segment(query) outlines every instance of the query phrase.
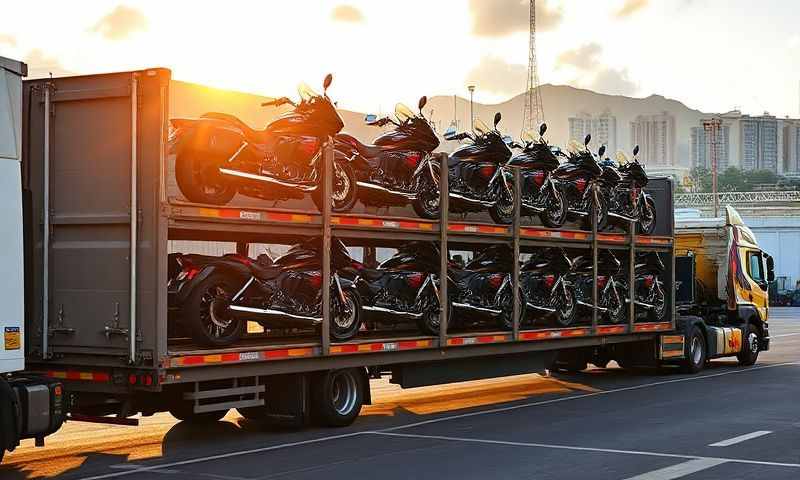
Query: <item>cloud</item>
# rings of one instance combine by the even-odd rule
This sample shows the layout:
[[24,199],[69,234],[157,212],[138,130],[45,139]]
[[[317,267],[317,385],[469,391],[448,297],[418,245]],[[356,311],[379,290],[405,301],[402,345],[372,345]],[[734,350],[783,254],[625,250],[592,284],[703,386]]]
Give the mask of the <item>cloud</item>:
[[616,69],[604,67],[600,58],[603,51],[601,46],[596,43],[590,43],[574,49],[565,51],[558,55],[556,62],[556,68],[568,68],[576,72],[576,78],[569,83],[601,93],[616,95],[635,95],[639,90],[639,85],[631,78],[627,69]]
[[57,59],[46,54],[41,49],[33,49],[21,60],[28,65],[28,78],[34,78],[49,77],[51,73],[54,76],[65,76],[74,73],[65,69]]
[[9,34],[0,34],[0,44],[4,44],[10,46],[10,47],[14,47],[17,45],[16,38],[13,36]]
[[650,0],[625,0],[625,2],[621,8],[613,14],[618,18],[625,18],[630,16],[641,10],[647,6]]
[[364,23],[364,17],[361,11],[355,7],[343,4],[335,7],[331,13],[331,18],[335,21],[353,23]]
[[469,71],[466,80],[468,84],[475,84],[482,90],[497,94],[506,95],[515,95],[525,90],[526,86],[527,66],[519,64],[511,64],[499,57],[493,56],[484,56],[481,60],[479,64]]
[[[470,0],[469,5],[473,20],[473,34],[480,36],[497,37],[519,32],[527,32],[529,28],[529,0]],[[549,6],[547,0],[538,0],[536,6],[536,27],[538,32],[546,31],[555,29],[563,20],[563,11],[557,7]]]
[[90,31],[100,34],[107,39],[112,40],[121,40],[136,32],[146,30],[148,23],[147,19],[143,13],[135,8],[120,5],[100,19],[95,25],[90,28]]

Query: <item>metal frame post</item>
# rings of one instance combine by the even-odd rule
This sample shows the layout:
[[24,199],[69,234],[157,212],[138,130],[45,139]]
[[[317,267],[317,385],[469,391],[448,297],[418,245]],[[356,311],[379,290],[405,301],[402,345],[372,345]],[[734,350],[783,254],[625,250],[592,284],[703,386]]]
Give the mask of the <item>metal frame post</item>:
[[323,158],[322,190],[321,195],[322,213],[322,313],[321,338],[322,354],[327,356],[330,352],[330,319],[331,261],[331,201],[332,179],[334,155],[333,140],[329,137],[324,147]]
[[131,179],[130,184],[131,188],[130,197],[130,294],[129,363],[136,364],[137,320],[137,296],[138,234],[138,143],[138,74],[134,73],[131,79]]
[[519,294],[521,290],[520,277],[520,230],[521,208],[521,170],[517,167],[513,169],[513,181],[514,187],[512,237],[513,253],[512,276],[513,298],[513,329],[512,327],[514,341],[519,340],[520,323],[522,319],[520,317],[521,306]]
[[636,254],[635,250],[636,234],[636,222],[632,220],[629,223],[630,232],[629,241],[629,270],[627,273],[629,281],[629,290],[628,294],[630,300],[628,312],[629,316],[629,331],[633,332],[636,316],[635,279],[635,264]]
[[440,289],[439,287],[440,319],[439,345],[444,348],[447,344],[447,333],[449,320],[448,315],[448,307],[449,303],[448,290],[448,265],[449,261],[448,238],[449,198],[449,173],[447,165],[447,154],[443,153],[439,156],[440,162],[440,178],[439,182],[440,190],[440,226]]
[[591,329],[592,335],[596,335],[598,323],[598,262],[599,257],[598,240],[598,234],[597,211],[598,206],[596,200],[598,193],[596,184],[592,186],[591,228],[592,232],[592,262],[593,266],[592,273],[593,278],[592,287],[592,312]]
[[49,260],[50,238],[50,133],[51,84],[45,84],[44,93],[44,114],[43,181],[43,225],[42,246],[43,250],[42,257],[43,268],[42,279],[42,359],[46,361],[49,357]]

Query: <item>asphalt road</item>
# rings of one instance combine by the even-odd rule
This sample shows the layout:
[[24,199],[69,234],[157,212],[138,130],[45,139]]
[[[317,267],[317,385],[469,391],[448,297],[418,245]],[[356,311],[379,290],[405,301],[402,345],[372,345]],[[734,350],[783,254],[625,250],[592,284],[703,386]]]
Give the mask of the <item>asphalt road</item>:
[[763,353],[755,367],[741,368],[732,360],[714,361],[709,369],[695,376],[658,372],[626,372],[615,368],[547,378],[533,375],[403,391],[384,381],[373,382],[373,406],[367,407],[359,420],[350,428],[263,432],[233,413],[214,426],[194,427],[181,424],[165,413],[145,420],[140,428],[71,423],[49,440],[46,449],[35,449],[28,443],[6,458],[6,465],[0,468],[0,480],[47,477],[70,479],[147,479],[151,478],[233,480],[345,478],[349,479],[474,478],[690,480],[711,479],[800,479],[800,308],[780,308],[772,310],[772,351]]

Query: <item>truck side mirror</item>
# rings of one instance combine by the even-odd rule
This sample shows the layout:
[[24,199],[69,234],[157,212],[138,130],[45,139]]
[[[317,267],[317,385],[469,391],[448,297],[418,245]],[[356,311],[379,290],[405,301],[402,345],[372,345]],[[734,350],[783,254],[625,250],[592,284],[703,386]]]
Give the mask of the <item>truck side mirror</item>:
[[770,282],[774,282],[775,280],[774,264],[774,260],[772,256],[767,255],[766,257],[767,263],[767,281]]

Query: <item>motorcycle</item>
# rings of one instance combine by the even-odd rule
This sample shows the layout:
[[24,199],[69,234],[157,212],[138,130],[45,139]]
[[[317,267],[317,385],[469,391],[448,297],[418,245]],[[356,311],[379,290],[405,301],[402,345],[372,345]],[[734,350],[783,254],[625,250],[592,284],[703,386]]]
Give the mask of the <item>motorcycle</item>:
[[[598,256],[597,285],[598,293],[598,310],[611,324],[618,324],[626,319],[626,291],[625,286],[621,279],[625,276],[621,272],[621,263],[610,250],[601,250]],[[591,309],[593,305],[592,299],[593,281],[593,261],[591,256],[587,255],[573,259],[573,272],[571,279],[576,288],[577,302],[579,306]]]
[[375,323],[388,323],[395,324],[400,321],[414,320],[420,331],[429,335],[438,335],[440,324],[439,268],[440,254],[438,247],[432,242],[410,242],[403,245],[395,255],[379,265],[377,269],[366,268],[362,265],[356,267],[356,277],[353,282],[363,302],[363,309],[367,325]]
[[610,159],[603,162],[604,177],[607,171],[617,170],[617,178],[610,178],[604,183],[601,179],[601,188],[608,201],[608,214],[611,219],[636,222],[639,232],[647,235],[652,234],[656,226],[656,211],[654,199],[643,190],[649,180],[643,166],[638,160],[639,145],[633,149],[633,161],[629,161],[623,152],[617,152],[618,169]]
[[[667,311],[667,304],[664,283],[661,279],[665,270],[665,266],[657,252],[641,252],[636,255],[634,267],[634,275],[635,279],[634,294],[637,316],[640,311],[644,311],[650,321],[657,322],[661,321],[665,318]],[[625,293],[627,303],[630,303],[628,292],[627,281],[621,281],[621,288]],[[623,260],[623,269],[627,270],[629,263]]]
[[522,139],[524,143],[522,152],[514,155],[503,168],[516,167],[521,168],[522,194],[521,202],[522,208],[521,215],[530,216],[538,214],[543,224],[551,228],[558,228],[562,227],[567,217],[567,204],[559,184],[552,178],[552,172],[559,167],[558,159],[543,137],[548,125],[543,123],[540,127],[538,141],[534,140],[530,132],[525,132]]
[[570,326],[575,319],[577,308],[574,286],[570,278],[573,266],[572,262],[562,248],[550,247],[541,250],[534,254],[520,267],[520,281],[522,290],[527,300],[527,307],[544,315],[554,314],[559,326],[566,327]]
[[[603,171],[594,156],[589,150],[588,146],[591,140],[591,135],[586,135],[583,150],[574,140],[570,144],[570,152],[569,157],[559,150],[558,155],[567,157],[567,161],[553,170],[551,175],[559,184],[568,206],[568,217],[583,219],[585,224],[591,229],[592,206],[596,207],[597,225],[598,230],[602,230],[606,224],[608,215],[607,202],[599,190],[599,180]],[[606,150],[603,145],[600,149],[601,155]]]
[[[472,143],[458,148],[448,157],[449,191],[450,210],[455,213],[477,212],[488,209],[490,215],[495,223],[508,224],[513,218],[513,205],[514,201],[513,180],[510,170],[502,168],[511,157],[512,152],[497,128],[502,115],[498,111],[494,118],[494,128],[490,128],[478,118],[475,122],[473,134],[467,132],[457,133],[452,127],[444,133],[445,140],[458,140],[469,139]],[[432,218],[438,215],[438,201],[430,204]],[[438,164],[434,170],[438,175]]]
[[[172,310],[176,310],[193,339],[200,344],[212,346],[228,346],[239,340],[244,332],[247,321],[256,321],[269,330],[277,327],[296,328],[319,327],[322,321],[322,294],[321,237],[315,237],[293,247],[284,255],[271,262],[235,255],[212,257],[200,255],[176,255],[170,259],[168,290]],[[331,285],[331,315],[330,336],[333,341],[348,341],[357,334],[361,324],[361,302],[352,280],[352,259],[341,241],[333,239],[331,245],[332,278]]]
[[[452,280],[454,289],[449,293],[452,297],[452,306],[455,316],[455,323],[466,323],[467,314],[471,318],[474,314],[494,320],[500,328],[510,331],[513,327],[513,283],[511,273],[514,260],[512,248],[505,244],[498,244],[487,247],[480,252],[462,269],[452,268],[448,273]],[[519,313],[520,323],[525,319],[527,304],[524,294],[518,289],[520,309]]]
[[388,117],[378,118],[374,115],[367,115],[366,119],[367,125],[382,127],[391,124],[395,128],[380,135],[374,141],[374,145],[364,145],[351,135],[340,133],[334,137],[336,152],[350,159],[357,181],[359,198],[364,204],[378,206],[404,205],[410,202],[418,216],[429,219],[439,218],[432,213],[438,208],[439,194],[438,187],[430,154],[439,146],[439,140],[422,111],[428,97],[422,96],[418,104],[419,114],[415,115],[408,107],[398,103],[395,109],[396,121]]
[[[198,119],[170,119],[172,130],[169,141],[170,151],[176,154],[175,175],[179,189],[189,201],[207,204],[224,205],[231,201],[237,192],[247,196],[268,200],[302,199],[309,193],[318,208],[322,209],[323,146],[329,137],[341,131],[344,124],[334,105],[327,95],[327,90],[333,80],[329,73],[323,83],[324,90],[321,96],[303,83],[299,88],[300,104],[285,97],[261,104],[276,107],[289,104],[294,107],[292,111],[279,117],[262,130],[255,130],[233,115],[213,112],[204,114]],[[357,199],[357,185],[352,166],[343,158],[334,158],[331,196],[333,212],[348,211]]]

